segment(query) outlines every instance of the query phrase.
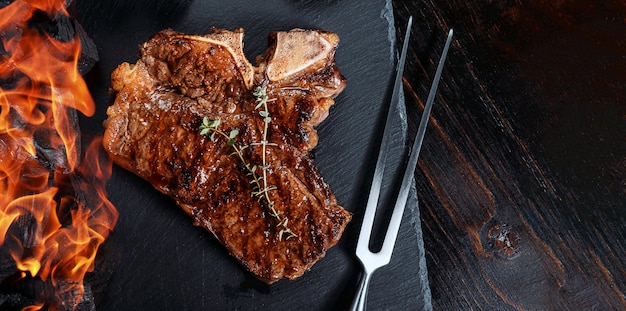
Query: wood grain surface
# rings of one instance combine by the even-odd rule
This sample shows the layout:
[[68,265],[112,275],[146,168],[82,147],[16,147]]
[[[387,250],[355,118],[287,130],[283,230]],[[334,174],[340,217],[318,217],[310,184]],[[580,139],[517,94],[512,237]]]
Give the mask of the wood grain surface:
[[454,27],[455,36],[432,113],[416,174],[433,309],[441,310],[626,310],[626,4],[622,1],[475,1],[421,1],[395,0],[393,4],[398,34],[402,34],[409,15],[415,18],[404,79],[411,130],[415,131],[447,31]]

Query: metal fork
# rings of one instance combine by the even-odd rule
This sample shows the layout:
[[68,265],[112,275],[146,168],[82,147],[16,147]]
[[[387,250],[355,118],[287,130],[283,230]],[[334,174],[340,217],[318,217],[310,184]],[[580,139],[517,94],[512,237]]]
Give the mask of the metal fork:
[[[373,273],[379,268],[388,264],[393,250],[406,204],[419,153],[421,148],[430,113],[453,33],[451,28],[448,35],[429,93],[409,158],[402,182],[381,250],[375,254],[368,248],[374,219],[380,193],[387,154],[387,137],[391,129],[391,106],[388,114],[372,183],[357,245],[356,254],[362,264],[363,270],[358,291],[354,299],[351,310],[357,310],[361,311],[365,309],[367,291],[369,282]],[[391,100],[392,104],[399,101],[399,93],[402,87],[402,78],[412,22],[412,16],[408,22],[401,54],[397,68]]]

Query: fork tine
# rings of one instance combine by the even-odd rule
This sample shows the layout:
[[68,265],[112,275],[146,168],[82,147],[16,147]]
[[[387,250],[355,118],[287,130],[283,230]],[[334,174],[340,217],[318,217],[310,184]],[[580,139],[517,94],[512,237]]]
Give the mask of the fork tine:
[[361,257],[361,254],[371,253],[368,246],[370,241],[372,228],[381,188],[382,182],[388,150],[388,134],[391,130],[392,126],[392,110],[393,106],[399,99],[399,93],[402,86],[402,78],[410,34],[410,30],[412,23],[412,15],[408,21],[407,28],[405,34],[401,55],[397,65],[395,80],[386,121],[383,133],[383,138],[381,144],[368,199],[359,237],[357,244],[357,256]]
[[387,264],[376,259],[382,254],[370,252],[369,243],[375,214],[381,188],[386,159],[388,151],[388,137],[391,130],[391,123],[393,105],[399,101],[399,92],[402,86],[402,78],[410,34],[410,30],[412,23],[412,17],[410,17],[408,23],[406,31],[401,55],[398,62],[392,95],[385,125],[383,135],[373,179],[365,212],[357,244],[356,254],[362,264],[364,272],[361,277],[360,284],[351,307],[351,311],[360,311],[364,310],[365,306],[368,286],[371,275],[376,269]]
[[[351,307],[352,311],[362,311],[365,307],[369,281],[373,272],[379,268],[389,263],[393,250],[408,197],[409,190],[412,183],[413,177],[432,106],[452,37],[454,31],[450,30],[437,69],[421,119],[403,178],[402,183],[387,230],[381,251],[374,253],[369,249],[369,242],[380,193],[387,154],[388,136],[391,126],[391,106],[388,113],[376,166],[364,217],[357,244],[356,254],[363,267],[363,272],[358,289]],[[399,93],[402,87],[402,77],[412,22],[412,16],[408,22],[401,56],[399,61],[391,100],[391,104],[399,102]]]
[[382,248],[380,252],[388,256],[387,263],[389,260],[394,247],[403,212],[405,208],[409,192],[421,147],[423,141],[434,99],[438,86],[453,34],[452,28],[449,32],[430,90],[429,94],[420,122],[417,133],[415,137],[412,150],[404,174],[402,183],[394,209],[384,241]]

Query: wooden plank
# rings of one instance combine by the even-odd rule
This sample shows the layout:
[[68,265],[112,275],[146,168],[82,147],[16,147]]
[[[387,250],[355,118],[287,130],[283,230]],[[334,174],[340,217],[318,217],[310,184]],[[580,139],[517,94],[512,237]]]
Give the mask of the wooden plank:
[[623,2],[609,1],[599,4],[589,0],[562,2],[536,1],[532,3],[468,1],[413,1],[395,0],[396,25],[400,30],[410,14],[416,18],[405,76],[408,109],[413,127],[418,123],[440,48],[450,27],[455,28],[455,38],[442,80],[416,174],[433,307],[440,310],[479,309],[489,310],[562,309],[626,309],[626,192],[625,91],[626,71],[624,42],[626,6]]

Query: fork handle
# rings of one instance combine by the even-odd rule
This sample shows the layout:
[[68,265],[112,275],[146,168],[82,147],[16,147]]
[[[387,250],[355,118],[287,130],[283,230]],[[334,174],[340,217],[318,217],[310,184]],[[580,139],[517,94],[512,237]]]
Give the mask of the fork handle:
[[371,273],[364,271],[361,276],[359,284],[359,288],[354,298],[352,305],[350,309],[352,311],[364,311],[366,304],[366,299],[369,283],[371,277]]

